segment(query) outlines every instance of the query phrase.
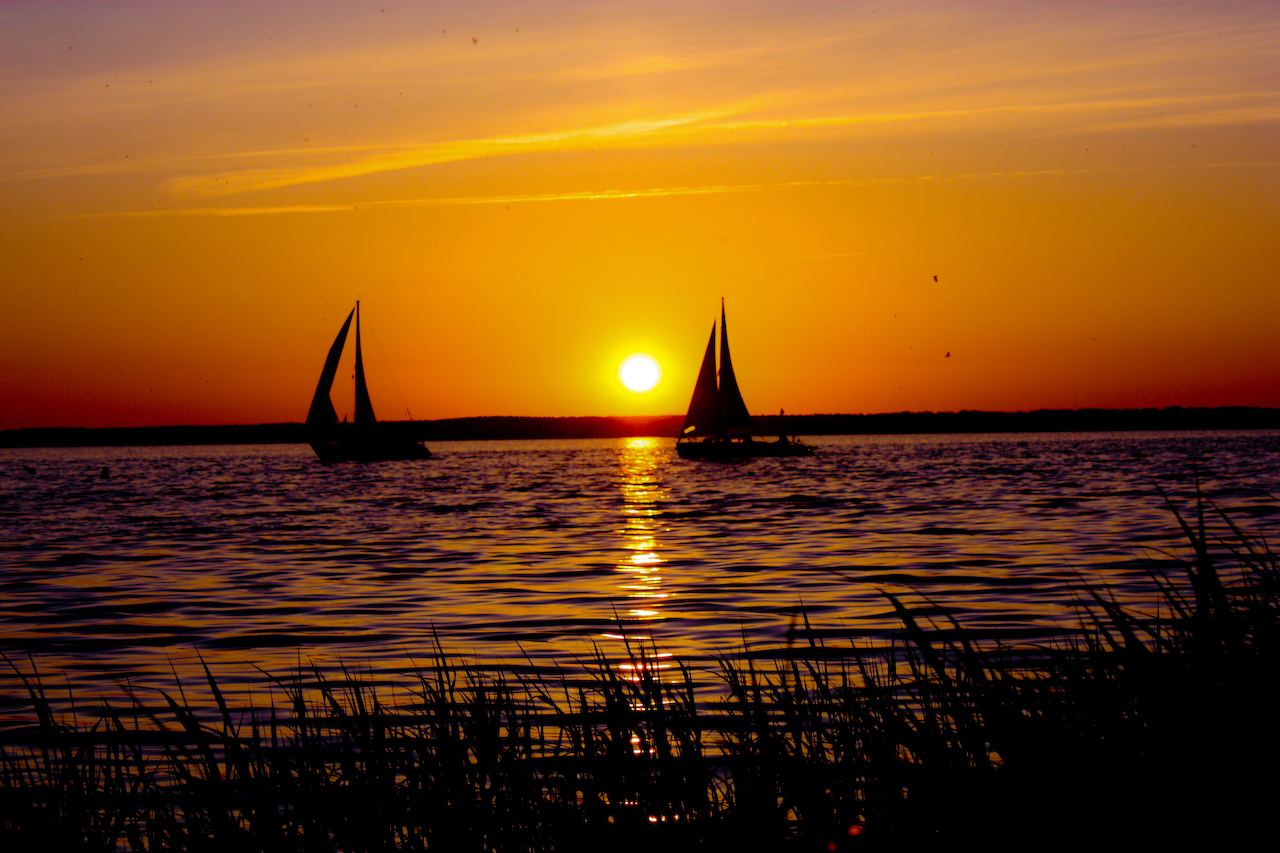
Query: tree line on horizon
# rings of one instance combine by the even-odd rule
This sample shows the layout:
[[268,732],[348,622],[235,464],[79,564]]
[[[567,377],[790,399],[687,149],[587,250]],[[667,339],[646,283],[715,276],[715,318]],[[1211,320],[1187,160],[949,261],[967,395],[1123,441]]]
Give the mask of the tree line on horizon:
[[[863,414],[754,415],[762,435],[835,435],[1196,430],[1252,429],[1280,429],[1280,408],[1248,407],[1175,407],[1118,409],[1040,410],[1024,412],[993,412],[964,410],[957,412],[910,412]],[[657,416],[480,416],[421,421],[389,421],[384,424],[424,441],[607,438],[678,435],[684,415]],[[127,427],[35,427],[0,431],[0,447],[46,447],[306,443],[305,426],[299,423],[243,425],[187,425]]]

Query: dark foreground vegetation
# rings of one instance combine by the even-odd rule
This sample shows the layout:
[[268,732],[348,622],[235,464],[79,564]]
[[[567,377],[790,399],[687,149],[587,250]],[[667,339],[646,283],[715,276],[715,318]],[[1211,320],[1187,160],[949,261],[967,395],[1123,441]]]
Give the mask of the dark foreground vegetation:
[[660,850],[891,850],[938,842],[1002,848],[1212,843],[1215,850],[1268,833],[1277,799],[1280,562],[1267,544],[1201,504],[1180,523],[1188,542],[1178,573],[1153,572],[1163,600],[1157,613],[1128,612],[1100,590],[1080,589],[1080,629],[1045,647],[1009,649],[978,643],[935,606],[888,597],[903,623],[902,639],[889,648],[831,647],[809,629],[792,647],[723,658],[724,699],[706,708],[694,703],[693,672],[656,675],[651,651],[632,647],[631,667],[619,670],[601,655],[585,672],[554,678],[452,665],[443,654],[398,691],[414,699],[393,705],[370,678],[325,679],[315,672],[280,678],[274,707],[229,708],[209,674],[217,709],[192,709],[177,693],[58,715],[32,663],[17,663],[28,686],[30,719],[0,737],[0,850]]

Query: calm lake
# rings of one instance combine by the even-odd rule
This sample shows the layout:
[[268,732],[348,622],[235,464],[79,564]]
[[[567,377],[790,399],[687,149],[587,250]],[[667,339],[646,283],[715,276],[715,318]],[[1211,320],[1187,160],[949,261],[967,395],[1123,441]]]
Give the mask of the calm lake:
[[[0,650],[27,671],[30,653],[49,685],[73,687],[76,697],[121,697],[127,685],[200,688],[199,654],[237,699],[265,697],[268,673],[283,675],[308,661],[329,672],[341,665],[389,682],[430,659],[436,640],[460,662],[553,668],[592,658],[595,648],[614,661],[625,660],[624,636],[707,675],[713,693],[716,654],[794,642],[799,609],[831,643],[884,641],[899,628],[884,592],[943,605],[980,636],[1030,643],[1074,626],[1073,591],[1084,581],[1104,584],[1125,603],[1151,601],[1150,563],[1186,553],[1175,521],[1158,492],[1163,488],[1184,510],[1192,510],[1195,483],[1248,529],[1273,536],[1280,520],[1280,431],[1257,432],[818,437],[816,457],[721,464],[682,461],[670,439],[436,443],[431,461],[321,465],[308,447],[291,445],[0,450]],[[0,677],[0,717],[22,699],[22,686],[7,665]]]

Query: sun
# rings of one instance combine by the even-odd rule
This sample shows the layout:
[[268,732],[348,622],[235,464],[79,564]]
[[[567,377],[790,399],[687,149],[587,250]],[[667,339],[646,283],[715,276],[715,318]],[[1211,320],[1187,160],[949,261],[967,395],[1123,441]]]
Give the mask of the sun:
[[637,353],[627,357],[620,365],[618,373],[621,383],[630,390],[636,393],[645,393],[654,388],[660,380],[662,372],[659,364],[652,356],[642,353]]

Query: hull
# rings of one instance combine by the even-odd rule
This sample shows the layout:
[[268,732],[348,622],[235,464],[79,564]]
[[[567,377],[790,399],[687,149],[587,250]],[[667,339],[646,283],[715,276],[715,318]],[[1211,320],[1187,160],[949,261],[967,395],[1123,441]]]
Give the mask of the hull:
[[432,455],[423,442],[409,439],[390,436],[356,435],[358,436],[318,437],[310,439],[309,443],[322,462],[369,462],[426,459]]
[[771,442],[747,440],[733,440],[714,437],[699,441],[678,441],[676,451],[681,458],[694,460],[723,461],[754,458],[811,456],[813,452],[811,448],[797,441],[781,440]]

